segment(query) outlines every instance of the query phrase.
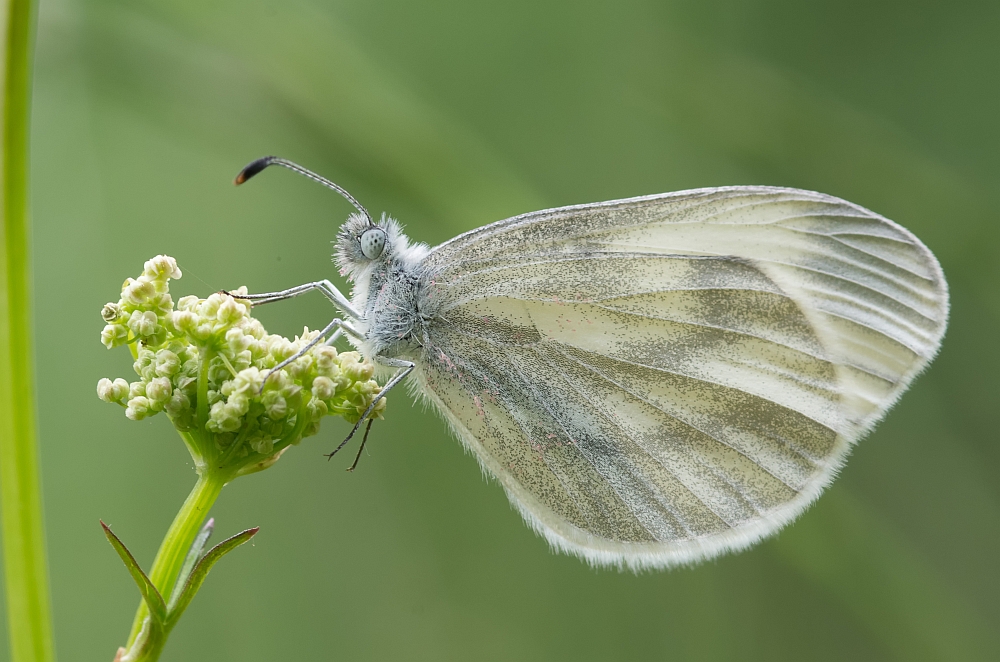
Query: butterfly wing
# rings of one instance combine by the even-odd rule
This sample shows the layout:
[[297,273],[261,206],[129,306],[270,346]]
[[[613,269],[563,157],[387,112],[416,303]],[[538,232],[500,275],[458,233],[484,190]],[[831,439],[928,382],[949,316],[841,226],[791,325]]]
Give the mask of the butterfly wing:
[[535,212],[480,228],[433,249],[423,261],[421,307],[431,317],[417,371],[418,383],[488,472],[496,477],[529,523],[557,547],[599,563],[652,568],[687,562],[751,544],[791,520],[819,495],[843,461],[852,443],[877,421],[937,351],[947,318],[947,289],[936,259],[913,235],[892,222],[848,202],[813,192],[762,187],[734,187],[691,191]]

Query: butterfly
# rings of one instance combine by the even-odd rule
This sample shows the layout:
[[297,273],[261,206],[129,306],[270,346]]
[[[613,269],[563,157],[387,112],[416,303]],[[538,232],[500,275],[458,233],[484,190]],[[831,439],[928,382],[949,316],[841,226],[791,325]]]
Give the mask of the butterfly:
[[526,522],[557,550],[577,555],[593,564],[643,569],[691,563],[752,545],[797,517],[833,479],[855,442],[873,427],[938,351],[948,318],[948,288],[936,258],[914,235],[888,219],[842,199],[806,190],[759,186],[707,188],[545,210],[520,215],[467,232],[436,247],[410,243],[395,220],[384,215],[377,222],[344,188],[287,160],[269,156],[249,164],[235,180],[239,185],[272,164],[290,168],[342,194],[356,209],[337,233],[335,262],[354,285],[350,299],[326,279],[278,292],[241,296],[259,305],[319,289],[341,313],[320,336],[330,342],[343,334],[372,362],[396,369],[381,394],[405,380],[438,411],[487,474],[496,478]]

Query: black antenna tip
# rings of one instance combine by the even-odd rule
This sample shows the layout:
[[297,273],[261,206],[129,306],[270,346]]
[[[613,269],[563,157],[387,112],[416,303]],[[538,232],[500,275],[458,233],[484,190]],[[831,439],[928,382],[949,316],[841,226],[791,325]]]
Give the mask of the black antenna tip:
[[254,160],[242,169],[235,179],[234,184],[238,186],[242,184],[262,171],[272,163],[276,157],[272,156],[268,156]]

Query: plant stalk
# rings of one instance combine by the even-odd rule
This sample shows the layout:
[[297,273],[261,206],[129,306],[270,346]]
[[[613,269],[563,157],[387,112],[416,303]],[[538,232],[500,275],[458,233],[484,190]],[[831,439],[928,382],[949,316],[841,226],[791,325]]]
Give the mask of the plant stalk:
[[[201,473],[194,487],[174,519],[160,547],[148,576],[161,595],[170,596],[190,548],[208,513],[226,483],[232,475],[228,472],[206,470]],[[131,648],[136,639],[149,612],[145,602],[141,600],[126,647]]]
[[35,21],[35,3],[31,0],[7,0],[3,7],[4,30],[3,66],[2,169],[0,188],[3,226],[0,250],[0,496],[9,641],[14,662],[50,662],[54,659],[37,440],[30,294],[29,205],[29,138],[32,61]]

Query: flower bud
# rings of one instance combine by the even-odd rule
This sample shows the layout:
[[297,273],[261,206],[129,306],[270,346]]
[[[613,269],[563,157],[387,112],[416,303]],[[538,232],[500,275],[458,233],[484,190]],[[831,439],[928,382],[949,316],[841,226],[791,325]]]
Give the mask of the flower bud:
[[232,414],[241,417],[247,413],[249,409],[249,399],[246,394],[240,393],[235,393],[227,401],[226,405]]
[[325,345],[320,345],[313,349],[312,353],[315,359],[317,370],[322,376],[335,377],[335,372],[339,373],[340,369],[338,361],[338,353],[335,347]]
[[301,386],[297,384],[295,384],[281,392],[286,401],[289,411],[289,415],[294,415],[300,408],[302,404],[303,396],[305,392]]
[[268,334],[261,323],[256,318],[249,318],[249,320],[243,324],[244,333],[251,336],[256,340],[260,341],[266,338]]
[[363,363],[359,361],[359,355],[355,352],[349,352],[340,355],[341,361],[341,367],[347,376],[354,381],[366,381],[370,379],[374,372],[374,366],[366,362]]
[[102,331],[101,338],[102,343],[109,349],[123,344],[127,341],[128,335],[128,331],[125,326],[118,324],[107,324]]
[[321,400],[329,400],[335,394],[336,388],[334,382],[327,377],[319,376],[314,379],[312,385],[312,391],[314,398],[317,398]]
[[97,392],[100,399],[106,402],[113,403],[121,402],[129,393],[129,385],[124,379],[118,378],[113,382],[106,378],[104,378],[99,381],[97,388]]
[[265,376],[259,369],[253,367],[240,371],[232,381],[232,386],[233,392],[255,395],[260,389]]
[[180,368],[180,359],[175,353],[167,349],[161,349],[156,353],[155,364],[155,370],[156,374],[166,377],[172,376],[178,372]]
[[181,311],[196,312],[200,301],[198,297],[194,295],[188,295],[181,298],[177,303],[177,309]]
[[316,398],[312,398],[308,403],[306,407],[309,420],[315,421],[319,420],[328,413],[328,406],[323,400]]
[[164,406],[165,411],[171,416],[175,418],[190,408],[190,401],[186,394],[180,390],[175,390]]
[[224,384],[232,375],[228,366],[217,357],[210,362],[208,376],[210,383]]
[[138,354],[133,366],[134,371],[144,380],[148,380],[152,379],[155,373],[155,353],[148,349],[143,348],[138,351]]
[[121,314],[121,309],[118,304],[109,302],[102,308],[101,315],[105,322],[110,323],[116,321]]
[[171,315],[171,322],[176,329],[182,333],[191,334],[197,325],[198,319],[194,313],[188,310],[176,310]]
[[149,281],[127,279],[122,291],[122,300],[126,303],[135,306],[141,306],[157,293],[154,287]]
[[147,306],[151,308],[159,315],[167,315],[171,313],[173,309],[173,301],[169,294],[164,292],[156,295],[150,301]]
[[157,346],[161,345],[166,341],[167,333],[167,329],[163,326],[156,326],[154,333],[144,338],[143,342],[151,346]]
[[139,395],[128,400],[125,414],[129,419],[137,421],[146,417],[150,412],[150,401],[145,397]]
[[292,384],[292,383],[287,373],[283,370],[279,371],[276,373],[272,370],[268,370],[263,373],[265,380],[265,390],[275,390],[280,392]]
[[194,339],[201,342],[204,342],[211,338],[213,331],[212,325],[209,323],[202,323],[192,330],[191,334]]
[[243,306],[239,305],[231,296],[225,296],[219,307],[216,314],[218,320],[224,324],[233,324],[241,320],[244,314]]
[[172,395],[172,387],[170,381],[167,377],[157,377],[148,383],[145,390],[146,396],[149,400],[161,406]]
[[304,327],[301,335],[296,337],[297,350],[309,342],[317,338],[320,334],[319,330],[310,331],[308,327]]
[[301,396],[302,388],[301,386],[289,380],[280,390],[281,395],[287,399],[294,402]]
[[291,376],[294,380],[304,381],[313,368],[313,359],[311,355],[307,354],[301,356],[284,368]]
[[143,275],[152,280],[181,279],[182,273],[173,257],[163,255],[159,255],[145,262]]
[[263,394],[262,403],[265,408],[265,412],[268,417],[273,420],[279,420],[285,418],[288,412],[287,403],[284,397],[277,391],[268,390]]
[[197,312],[201,317],[211,319],[216,317],[219,307],[222,302],[223,294],[215,293],[199,303]]
[[145,383],[140,381],[129,383],[129,388],[128,397],[130,400],[137,397],[141,396],[145,396]]
[[373,409],[371,415],[373,417],[377,416],[381,417],[385,410],[386,409],[387,399],[384,397],[378,400]]
[[295,354],[296,350],[291,342],[286,338],[278,336],[272,336],[269,340],[269,352],[277,364]]
[[347,388],[352,384],[352,382],[347,375],[338,369],[337,373],[331,377],[331,381],[333,381],[337,392]]
[[141,337],[151,336],[156,332],[158,319],[153,311],[141,311],[135,310],[132,314],[128,322],[128,326],[134,335]]
[[241,422],[241,415],[234,408],[228,407],[226,403],[219,401],[211,406],[209,419],[207,426],[212,432],[231,432],[239,429]]
[[253,341],[253,338],[244,334],[243,330],[239,328],[233,328],[226,332],[226,341],[234,355],[238,354],[248,349]]
[[245,350],[237,353],[233,360],[233,366],[237,371],[241,371],[250,367],[253,359],[250,350]]
[[273,440],[269,437],[258,437],[249,441],[249,444],[254,451],[261,454],[270,454],[273,450]]

